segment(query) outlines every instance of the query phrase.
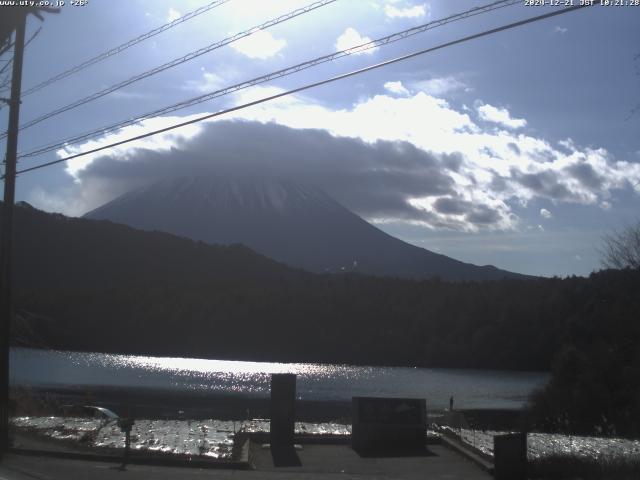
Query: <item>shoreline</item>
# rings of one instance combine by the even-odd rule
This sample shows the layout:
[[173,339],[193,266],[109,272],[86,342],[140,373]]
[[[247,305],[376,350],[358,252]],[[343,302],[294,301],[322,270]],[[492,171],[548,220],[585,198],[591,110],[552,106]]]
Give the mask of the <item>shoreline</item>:
[[[29,402],[23,402],[23,412],[17,404],[16,414],[32,415],[36,413],[60,415],[62,405],[93,405],[105,407],[122,416],[151,419],[204,419],[235,420],[266,419],[270,417],[270,397],[252,397],[216,392],[188,391],[177,391],[146,387],[74,386],[76,387],[62,386],[38,387],[19,387],[12,390],[20,397],[29,397],[42,407],[40,412],[29,412]],[[352,416],[352,401],[296,399],[295,412],[296,421],[305,422],[332,422],[351,424]],[[526,409],[484,408],[454,410],[463,414],[465,423],[473,428],[486,429],[508,429],[520,426],[526,418]],[[451,423],[451,417],[448,411],[440,409],[427,410],[429,423],[447,424]]]
[[[46,398],[47,404],[46,409],[53,413],[64,405],[92,405],[101,406],[112,410],[120,416],[130,415],[136,418],[161,419],[198,419],[241,420],[260,418],[268,418],[270,409],[269,397],[253,397],[215,392],[177,391],[146,387],[115,387],[111,386],[43,387],[26,387],[15,388],[22,395],[30,395],[36,398]],[[295,404],[297,421],[322,422],[343,420],[351,422],[351,402],[337,401],[303,400],[297,399]]]

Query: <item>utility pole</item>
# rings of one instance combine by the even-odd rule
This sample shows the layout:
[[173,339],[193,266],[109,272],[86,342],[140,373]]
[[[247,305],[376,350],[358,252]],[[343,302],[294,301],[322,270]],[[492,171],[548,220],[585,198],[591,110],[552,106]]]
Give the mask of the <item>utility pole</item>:
[[2,211],[2,228],[0,242],[0,455],[8,450],[10,445],[9,434],[9,365],[10,333],[12,316],[11,283],[12,250],[16,168],[19,124],[20,99],[22,70],[27,10],[20,9],[16,16],[12,80],[6,153],[5,161],[4,186],[4,199]]

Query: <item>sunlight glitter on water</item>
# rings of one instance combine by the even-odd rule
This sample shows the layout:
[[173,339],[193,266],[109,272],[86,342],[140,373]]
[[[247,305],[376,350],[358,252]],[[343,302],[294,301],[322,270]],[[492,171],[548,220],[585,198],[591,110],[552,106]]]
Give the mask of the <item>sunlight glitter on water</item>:
[[282,373],[291,373],[301,375],[330,376],[341,367],[333,365],[295,364],[260,362],[216,360],[170,357],[128,356],[113,356],[114,364],[120,366],[129,366],[145,368],[151,370],[160,370],[170,372],[214,374],[220,374],[234,376],[243,376],[266,375]]
[[108,355],[106,360],[109,364],[117,369],[136,369],[151,373],[160,373],[174,377],[173,385],[189,390],[205,390],[231,393],[268,394],[271,374],[290,373],[298,375],[299,379],[308,379],[315,382],[333,378],[337,376],[349,378],[361,377],[366,374],[366,369],[335,365],[315,364],[255,362],[245,361],[216,360],[170,357],[130,356]]
[[353,396],[378,396],[428,398],[429,408],[443,409],[451,396],[455,396],[458,408],[521,408],[530,392],[544,384],[550,376],[545,372],[517,372],[490,370],[466,370],[427,368],[354,366],[341,365],[259,362],[106,354],[86,352],[49,351],[21,348],[11,348],[11,385],[53,387],[89,387],[96,386],[138,389],[143,388],[179,391],[208,392],[221,395],[228,394],[255,398],[268,396],[270,385],[270,375],[274,373],[293,373],[298,376],[296,389],[298,398],[308,400],[349,402]]

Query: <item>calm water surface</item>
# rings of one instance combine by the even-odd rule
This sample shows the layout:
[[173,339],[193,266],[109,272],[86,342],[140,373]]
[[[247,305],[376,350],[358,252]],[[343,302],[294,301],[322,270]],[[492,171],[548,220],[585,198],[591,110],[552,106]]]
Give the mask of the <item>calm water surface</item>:
[[304,400],[350,400],[352,396],[390,396],[427,398],[430,408],[444,408],[453,394],[457,408],[521,408],[533,390],[545,384],[550,376],[545,372],[518,372],[491,370],[468,370],[432,368],[369,367],[317,364],[293,364],[176,358],[53,351],[13,348],[11,352],[11,384],[43,387],[86,386],[148,387],[172,390],[204,391],[250,397],[268,397],[271,373],[297,373],[297,396]]

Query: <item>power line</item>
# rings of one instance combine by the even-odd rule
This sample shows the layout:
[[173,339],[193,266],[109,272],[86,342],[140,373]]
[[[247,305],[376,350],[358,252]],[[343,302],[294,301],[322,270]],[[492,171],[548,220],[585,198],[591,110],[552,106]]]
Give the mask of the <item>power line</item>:
[[353,71],[276,94],[220,111],[177,124],[106,145],[83,152],[20,170],[16,174],[25,173],[61,163],[138,140],[226,114],[319,86],[367,72],[438,50],[525,25],[531,23],[581,9],[592,5],[586,4],[578,6],[569,7],[508,24],[425,49]]
[[7,61],[1,69],[0,67],[0,75],[4,73],[4,72],[10,68],[11,68],[12,63],[12,59],[11,59]]
[[143,120],[170,113],[247,88],[302,71],[330,61],[401,40],[409,37],[452,22],[520,3],[520,0],[500,0],[484,6],[478,7],[434,21],[389,35],[343,50],[326,55],[265,75],[214,91],[135,117],[70,138],[40,147],[20,155],[19,158],[37,156],[71,144],[102,135],[137,123]]
[[[24,47],[26,48],[40,33],[42,29],[42,27],[38,27],[38,28],[25,43]],[[22,97],[22,94],[21,95]]]
[[[26,50],[31,42],[38,36],[42,29],[40,26],[31,36],[28,40],[25,41],[23,48]],[[7,68],[12,64],[13,58],[8,60],[2,68],[0,68],[0,75],[2,75]],[[0,86],[0,91],[4,91],[4,89],[9,89],[8,85],[4,86]],[[1,110],[4,104],[0,101],[0,108]],[[0,82],[4,81],[0,77]],[[5,99],[0,99],[1,101]]]
[[104,60],[148,39],[191,19],[196,17],[228,2],[230,0],[216,0],[150,31],[128,41],[118,46],[103,52],[77,65],[54,76],[22,92],[23,97],[31,94],[43,88],[74,74]]
[[[298,9],[297,9],[244,31],[207,46],[147,71],[81,99],[36,118],[20,126],[20,131],[28,128],[59,114],[73,109],[109,94],[124,87],[173,67],[194,59],[200,56],[227,45],[250,35],[256,32],[284,22],[336,1],[338,0],[318,0],[306,6]],[[0,136],[1,139],[6,137],[6,133]]]

